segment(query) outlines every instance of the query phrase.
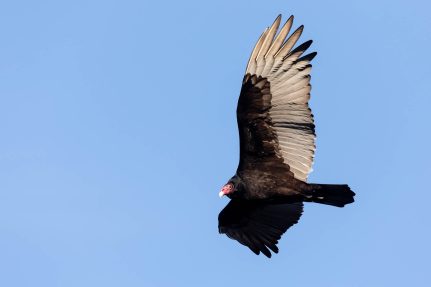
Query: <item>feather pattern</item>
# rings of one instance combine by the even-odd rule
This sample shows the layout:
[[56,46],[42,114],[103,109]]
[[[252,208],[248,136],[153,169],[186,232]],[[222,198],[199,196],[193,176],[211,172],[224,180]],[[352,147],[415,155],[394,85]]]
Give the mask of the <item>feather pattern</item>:
[[315,52],[303,56],[311,44],[311,40],[305,42],[293,49],[300,37],[304,27],[300,26],[288,37],[293,21],[293,15],[288,19],[276,36],[281,20],[280,14],[271,26],[264,31],[255,46],[249,60],[246,70],[246,75],[256,76],[260,79],[266,79],[268,83],[262,80],[255,86],[260,89],[269,84],[270,103],[263,107],[267,112],[266,116],[271,120],[269,126],[276,138],[276,154],[282,157],[284,163],[289,166],[296,179],[306,181],[309,174],[312,170],[315,146],[315,132],[313,116],[308,105],[311,88],[310,82],[311,60],[316,56]]

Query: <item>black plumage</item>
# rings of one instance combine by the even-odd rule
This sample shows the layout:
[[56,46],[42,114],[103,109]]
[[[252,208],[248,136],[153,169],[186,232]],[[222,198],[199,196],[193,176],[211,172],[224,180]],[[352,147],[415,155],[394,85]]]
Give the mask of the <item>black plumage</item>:
[[303,30],[303,25],[286,39],[294,17],[292,15],[276,36],[281,17],[279,16],[271,27],[266,30],[259,39],[251,55],[243,81],[237,108],[237,118],[240,142],[240,159],[236,173],[223,188],[219,195],[226,195],[232,199],[219,215],[219,232],[247,246],[256,254],[262,253],[271,258],[271,252],[278,253],[277,242],[289,227],[298,222],[303,210],[303,202],[314,202],[341,207],[354,201],[354,194],[347,185],[310,184],[306,181],[314,158],[315,143],[315,130],[314,121],[308,103],[311,87],[310,82],[311,60],[316,56],[315,52],[303,55],[313,41],[307,41],[292,50]]

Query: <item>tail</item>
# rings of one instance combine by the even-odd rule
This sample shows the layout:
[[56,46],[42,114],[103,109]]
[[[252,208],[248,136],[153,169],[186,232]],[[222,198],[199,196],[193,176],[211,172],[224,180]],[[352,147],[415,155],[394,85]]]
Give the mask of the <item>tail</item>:
[[344,207],[344,205],[349,204],[354,202],[354,198],[355,194],[349,187],[349,186],[345,184],[341,185],[323,184],[311,184],[314,188],[311,198],[312,203],[313,202],[335,206],[340,207]]

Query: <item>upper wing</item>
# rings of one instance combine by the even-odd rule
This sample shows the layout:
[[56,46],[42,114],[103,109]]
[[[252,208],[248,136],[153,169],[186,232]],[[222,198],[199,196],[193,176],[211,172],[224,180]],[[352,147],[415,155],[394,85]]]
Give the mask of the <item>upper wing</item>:
[[302,56],[305,51],[311,44],[311,40],[304,43],[292,50],[303,30],[302,25],[286,39],[293,22],[293,15],[289,18],[278,34],[276,35],[281,19],[281,14],[275,21],[272,26],[264,31],[254,48],[248,63],[238,103],[237,114],[241,146],[241,160],[270,157],[279,159],[290,167],[291,171],[297,179],[305,181],[311,171],[314,156],[315,144],[315,134],[313,117],[308,104],[311,87],[310,82],[311,60],[316,56],[315,52]]
[[278,249],[276,245],[284,232],[290,227],[298,222],[303,210],[303,205],[301,202],[295,203],[281,203],[256,201],[232,199],[229,203],[219,214],[219,232],[224,233],[231,238],[250,248],[256,254],[262,253],[268,257],[271,257],[270,248],[274,253],[278,253]]

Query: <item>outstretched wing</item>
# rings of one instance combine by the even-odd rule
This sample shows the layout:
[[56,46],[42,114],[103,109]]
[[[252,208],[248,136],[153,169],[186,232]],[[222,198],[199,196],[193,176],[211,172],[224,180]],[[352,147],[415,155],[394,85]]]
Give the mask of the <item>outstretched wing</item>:
[[287,38],[293,21],[293,15],[289,18],[276,36],[281,19],[281,14],[275,21],[272,26],[264,31],[253,50],[246,70],[237,109],[237,116],[240,138],[240,163],[261,161],[269,159],[281,161],[288,166],[296,179],[306,181],[312,167],[315,148],[315,133],[313,116],[308,105],[311,87],[310,82],[311,60],[316,56],[315,52],[302,56],[311,44],[311,40],[304,43],[292,50],[303,30],[303,26],[301,26]]
[[278,241],[288,228],[297,223],[303,211],[303,205],[301,202],[295,203],[283,203],[232,199],[224,209],[219,213],[219,232],[226,235],[230,238],[236,240],[240,243],[248,247],[257,255],[261,252],[268,257],[272,257],[269,249],[278,254]]

